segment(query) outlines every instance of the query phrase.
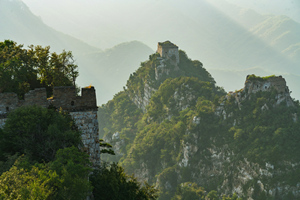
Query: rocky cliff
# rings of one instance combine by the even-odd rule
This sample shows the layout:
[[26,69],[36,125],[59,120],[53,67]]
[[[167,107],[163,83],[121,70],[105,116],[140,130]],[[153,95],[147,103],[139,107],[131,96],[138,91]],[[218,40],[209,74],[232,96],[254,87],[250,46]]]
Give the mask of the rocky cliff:
[[[161,193],[159,199],[170,199],[175,198],[180,186],[186,183],[194,183],[208,192],[214,190],[220,195],[231,195],[235,194],[245,199],[295,199],[300,198],[299,166],[300,162],[299,156],[300,124],[298,119],[300,111],[299,102],[292,99],[284,78],[280,76],[260,77],[253,75],[247,76],[244,88],[227,94],[214,84],[213,80],[199,62],[188,59],[183,51],[179,51],[179,58],[178,70],[169,66],[166,59],[166,69],[161,76],[156,76],[156,70],[164,58],[159,58],[157,54],[151,56],[129,79],[126,90],[116,95],[114,99],[99,109],[103,120],[100,124],[103,136],[116,147],[119,154],[117,159],[129,173],[133,173],[141,180],[145,180],[157,186]],[[196,68],[191,74],[187,72]]]

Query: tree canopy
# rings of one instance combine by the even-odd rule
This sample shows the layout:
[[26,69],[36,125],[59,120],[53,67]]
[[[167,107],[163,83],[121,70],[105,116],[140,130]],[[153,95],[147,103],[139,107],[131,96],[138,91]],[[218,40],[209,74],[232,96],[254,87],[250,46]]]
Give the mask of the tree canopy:
[[87,180],[89,175],[92,170],[88,155],[80,150],[81,144],[80,132],[77,130],[71,117],[65,113],[59,112],[49,109],[36,106],[29,106],[25,107],[21,107],[13,111],[8,116],[4,128],[0,130],[0,199],[33,199],[48,200],[83,199],[90,194],[92,188],[91,183]]
[[137,200],[135,199],[144,200],[155,200],[157,197],[157,191],[154,187],[147,184],[146,182],[143,187],[133,176],[129,176],[125,173],[123,168],[114,163],[112,164],[107,164],[103,165],[98,169],[94,170],[93,174],[90,179],[94,187],[93,192],[95,199],[123,200]]
[[24,94],[35,88],[46,87],[48,97],[52,95],[53,86],[68,86],[75,85],[75,81],[79,74],[72,53],[64,50],[63,52],[59,54],[50,52],[50,47],[34,46],[32,45],[25,49],[22,44],[18,46],[16,42],[9,40],[5,40],[4,42],[0,42],[0,92],[15,92],[20,99],[24,98]]
[[[105,164],[96,169],[92,169],[88,154],[80,150],[81,142],[80,133],[77,129],[72,119],[68,114],[36,106],[19,107],[9,114],[3,129],[0,128],[0,200],[23,200],[27,199],[48,200],[80,200],[84,199],[88,196],[93,195],[95,200],[102,199],[157,199],[156,190],[147,184],[143,186],[134,178],[124,173],[124,169],[116,164],[109,165]],[[108,150],[102,149],[102,153],[114,153],[110,151],[111,145],[101,140],[102,147],[108,148]]]
[[0,136],[0,152],[7,154],[13,155],[17,153],[21,154],[25,154],[35,161],[40,162],[48,162],[53,160],[58,150],[68,147],[75,146],[80,146],[81,144],[80,132],[75,128],[73,120],[66,114],[57,112],[51,109],[47,109],[37,106],[28,106],[26,107],[20,107],[9,114],[4,127],[3,132]]

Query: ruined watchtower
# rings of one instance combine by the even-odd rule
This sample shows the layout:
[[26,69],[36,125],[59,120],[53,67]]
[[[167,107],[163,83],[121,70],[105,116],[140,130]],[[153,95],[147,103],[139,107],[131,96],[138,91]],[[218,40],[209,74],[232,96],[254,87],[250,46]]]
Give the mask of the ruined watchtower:
[[159,42],[158,45],[157,49],[157,53],[159,53],[162,58],[168,58],[173,61],[177,64],[179,63],[179,57],[178,46],[177,46],[169,41],[164,41],[166,42]]

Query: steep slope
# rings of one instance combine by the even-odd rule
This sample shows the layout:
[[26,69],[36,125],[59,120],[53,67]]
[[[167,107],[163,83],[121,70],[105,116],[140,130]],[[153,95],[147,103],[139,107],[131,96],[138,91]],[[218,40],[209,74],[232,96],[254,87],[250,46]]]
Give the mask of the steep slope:
[[34,45],[41,45],[46,46],[50,45],[54,51],[61,51],[64,49],[70,51],[72,50],[75,55],[81,54],[84,52],[88,52],[99,51],[100,49],[91,46],[79,40],[67,35],[57,31],[48,26],[43,23],[41,19],[36,16],[32,14],[28,7],[20,0],[0,0],[0,25],[1,23],[0,39],[3,40],[8,39],[13,40],[18,43],[24,44],[25,46],[33,44]]
[[[236,192],[240,197],[256,199],[295,199],[299,198],[299,157],[300,149],[297,143],[300,138],[299,130],[300,126],[299,120],[300,108],[299,102],[292,99],[284,78],[279,76],[259,77],[253,75],[247,76],[245,85],[242,89],[225,95],[220,88],[216,87],[212,78],[201,65],[196,65],[194,73],[186,74],[180,73],[176,75],[176,70],[183,70],[189,68],[190,64],[200,62],[186,59],[184,64],[179,69],[174,65],[168,67],[167,59],[161,57],[157,54],[153,54],[129,79],[126,90],[116,95],[113,99],[99,109],[101,135],[115,147],[117,157],[106,159],[120,162],[129,173],[133,173],[140,179],[156,185],[161,192],[159,199],[172,199],[181,186],[195,184],[202,187],[207,191],[216,190],[220,194],[231,195]],[[161,71],[165,76],[157,76],[155,72],[163,59],[165,68]],[[184,60],[185,56],[179,59]]]

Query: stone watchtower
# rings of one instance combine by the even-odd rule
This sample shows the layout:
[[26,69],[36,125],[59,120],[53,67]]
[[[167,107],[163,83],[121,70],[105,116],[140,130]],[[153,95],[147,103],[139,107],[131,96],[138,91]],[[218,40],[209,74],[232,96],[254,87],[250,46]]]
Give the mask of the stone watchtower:
[[159,42],[158,45],[157,49],[157,53],[159,53],[162,58],[166,58],[170,59],[170,60],[175,62],[175,64],[178,64],[179,62],[179,57],[178,46],[177,46],[169,41],[164,41],[166,42]]

